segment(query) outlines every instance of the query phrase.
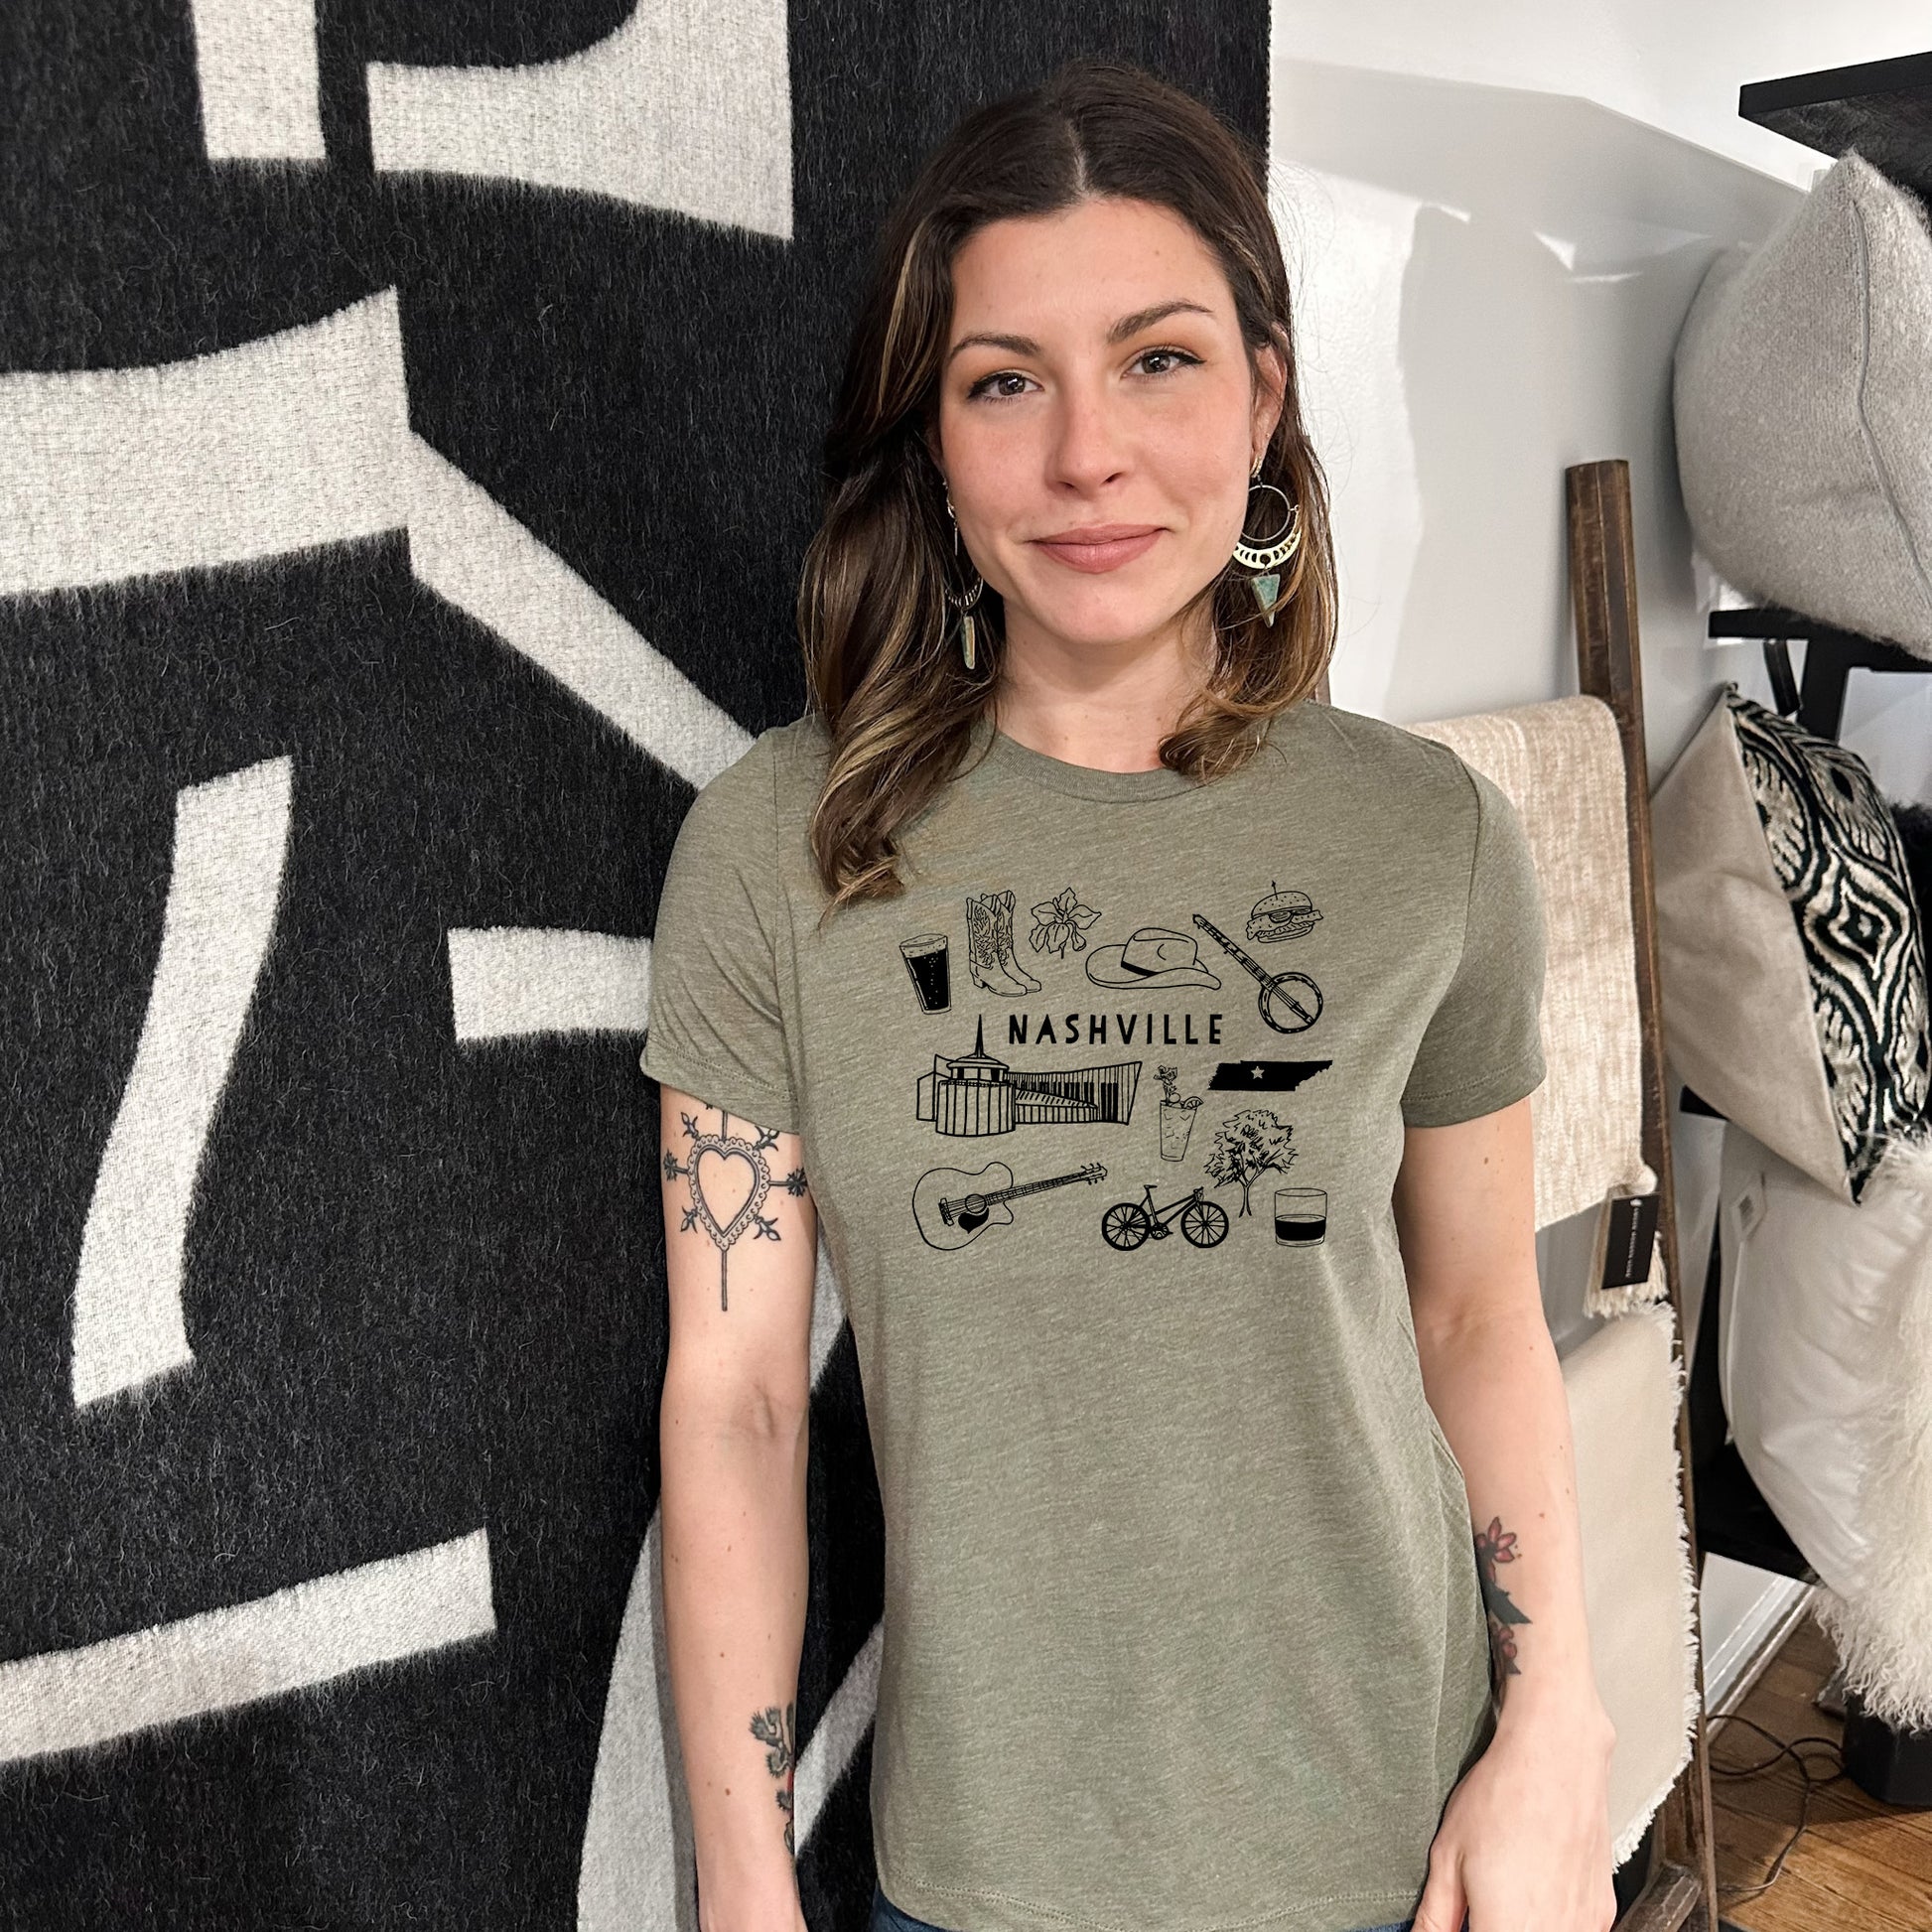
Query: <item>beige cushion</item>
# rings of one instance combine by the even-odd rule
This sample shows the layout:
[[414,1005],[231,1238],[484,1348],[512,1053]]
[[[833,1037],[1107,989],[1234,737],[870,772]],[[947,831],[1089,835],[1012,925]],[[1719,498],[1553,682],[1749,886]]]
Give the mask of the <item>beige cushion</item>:
[[1698,1095],[1847,1201],[1850,1191],[1810,1005],[1803,944],[1765,841],[1725,703],[1720,700],[1657,789],[1652,817],[1665,1029],[1673,1065]]
[[1755,252],[1735,247],[1714,261],[1689,312],[1676,350],[1674,387],[1678,472],[1697,543],[1729,583],[1749,595],[1932,656],[1932,237],[1919,203],[1857,156],[1849,153]]
[[[1908,873],[1893,821],[1861,762],[1841,747],[1813,738],[1726,687],[1655,794],[1652,817],[1664,1016],[1671,1060],[1690,1086],[1709,1103],[1844,1201],[1856,1201],[1887,1139],[1908,1129],[1924,1105],[1927,1084],[1925,968]],[[1816,959],[1808,952],[1801,921],[1816,934]]]

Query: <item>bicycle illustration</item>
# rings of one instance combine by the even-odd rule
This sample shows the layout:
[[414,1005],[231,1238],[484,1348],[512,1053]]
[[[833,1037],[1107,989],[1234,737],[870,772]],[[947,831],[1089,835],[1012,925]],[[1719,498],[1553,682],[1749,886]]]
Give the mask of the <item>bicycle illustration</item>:
[[1102,1232],[1109,1245],[1121,1251],[1132,1251],[1151,1239],[1167,1239],[1177,1215],[1180,1232],[1191,1245],[1208,1249],[1226,1238],[1230,1225],[1228,1213],[1217,1203],[1205,1198],[1202,1187],[1160,1208],[1153,1201],[1153,1182],[1147,1182],[1141,1201],[1120,1201],[1109,1206],[1102,1216]]

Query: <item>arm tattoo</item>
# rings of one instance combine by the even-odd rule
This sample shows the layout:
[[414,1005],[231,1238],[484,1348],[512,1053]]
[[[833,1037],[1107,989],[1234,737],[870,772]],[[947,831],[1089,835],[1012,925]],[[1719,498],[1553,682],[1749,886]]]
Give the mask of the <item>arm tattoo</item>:
[[[680,1232],[699,1224],[720,1251],[721,1309],[728,1309],[727,1266],[730,1248],[749,1227],[755,1229],[754,1238],[780,1239],[775,1216],[759,1213],[774,1180],[764,1153],[776,1143],[777,1132],[759,1127],[756,1140],[729,1133],[730,1114],[721,1112],[721,1124],[717,1133],[702,1132],[693,1114],[680,1113],[684,1132],[691,1142],[688,1162],[681,1165],[670,1147],[663,1152],[663,1173],[667,1180],[683,1175],[689,1182],[691,1205],[683,1211]],[[721,1225],[706,1197],[699,1170],[702,1158],[709,1153],[724,1162],[742,1161],[751,1171],[751,1188],[745,1200],[728,1222]],[[776,1183],[794,1197],[804,1194],[807,1184],[803,1168],[795,1168]]]
[[751,1723],[752,1735],[771,1747],[766,1752],[767,1770],[785,1781],[775,1795],[778,1808],[785,1816],[783,1838],[787,1853],[795,1853],[793,1819],[793,1770],[795,1758],[794,1703],[787,1702],[781,1719],[777,1706],[754,1714]]
[[1512,1600],[1496,1580],[1496,1565],[1519,1559],[1516,1532],[1503,1533],[1499,1517],[1493,1517],[1487,1529],[1475,1533],[1475,1547],[1488,1620],[1494,1669],[1499,1684],[1503,1676],[1522,1673],[1516,1661],[1517,1646],[1512,1627],[1532,1621]]

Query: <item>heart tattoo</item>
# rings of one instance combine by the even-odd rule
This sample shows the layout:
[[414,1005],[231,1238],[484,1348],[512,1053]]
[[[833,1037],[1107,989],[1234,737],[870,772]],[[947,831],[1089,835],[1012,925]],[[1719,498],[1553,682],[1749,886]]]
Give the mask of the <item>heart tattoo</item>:
[[[763,1153],[777,1142],[777,1132],[758,1127],[756,1141],[729,1133],[729,1114],[721,1113],[721,1128],[714,1134],[701,1129],[692,1114],[680,1113],[683,1129],[691,1143],[688,1162],[681,1164],[669,1148],[663,1155],[665,1178],[688,1177],[692,1204],[683,1211],[680,1232],[700,1225],[720,1251],[721,1279],[721,1309],[728,1309],[727,1263],[730,1248],[750,1226],[756,1230],[754,1238],[781,1239],[775,1217],[759,1213],[774,1180]],[[721,1223],[715,1202],[707,1196],[700,1169],[707,1154],[723,1164],[742,1162],[750,1173],[750,1184],[744,1201]],[[803,1168],[795,1168],[777,1183],[793,1196],[803,1195],[807,1185]],[[724,1168],[713,1170],[713,1187],[720,1184]]]

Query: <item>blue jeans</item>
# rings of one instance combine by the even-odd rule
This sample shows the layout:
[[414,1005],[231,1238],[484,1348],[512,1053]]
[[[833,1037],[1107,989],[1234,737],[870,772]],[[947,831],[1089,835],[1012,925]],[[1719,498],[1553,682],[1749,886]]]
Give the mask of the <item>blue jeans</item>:
[[[868,1932],[945,1932],[945,1928],[938,1928],[910,1917],[895,1907],[876,1883]],[[1414,1922],[1410,1919],[1394,1924],[1372,1928],[1364,1928],[1364,1932],[1410,1932]]]

